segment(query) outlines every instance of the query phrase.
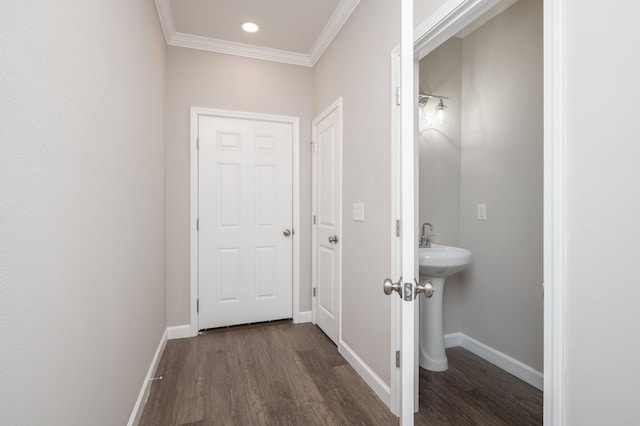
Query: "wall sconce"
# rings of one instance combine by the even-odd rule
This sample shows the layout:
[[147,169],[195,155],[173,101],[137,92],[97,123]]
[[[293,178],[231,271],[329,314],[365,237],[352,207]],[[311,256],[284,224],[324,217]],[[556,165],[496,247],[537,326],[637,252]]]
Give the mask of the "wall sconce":
[[449,99],[448,97],[439,95],[427,94],[419,94],[418,104],[424,114],[424,109],[428,103],[429,99],[436,99],[439,101],[435,107],[436,113],[436,117],[439,122],[442,122],[445,114],[445,109],[448,107],[444,103],[444,99]]

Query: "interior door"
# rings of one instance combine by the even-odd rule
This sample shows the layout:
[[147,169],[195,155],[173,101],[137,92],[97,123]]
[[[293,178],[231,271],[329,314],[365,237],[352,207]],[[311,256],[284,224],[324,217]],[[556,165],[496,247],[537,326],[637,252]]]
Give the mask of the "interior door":
[[339,340],[340,309],[341,249],[341,161],[342,139],[342,99],[340,98],[315,119],[312,126],[313,156],[313,231],[312,268],[314,292],[314,321],[334,343],[338,344]]
[[400,85],[401,121],[401,226],[401,276],[395,286],[402,299],[400,312],[400,348],[400,385],[401,391],[400,414],[400,424],[404,426],[414,424],[414,413],[417,409],[414,392],[414,380],[416,372],[415,321],[416,305],[413,301],[417,295],[414,291],[414,279],[416,275],[416,206],[415,175],[416,153],[414,112],[417,108],[414,90],[413,7],[413,0],[401,0],[401,62]]
[[288,318],[292,318],[292,154],[293,128],[292,124],[261,120],[200,115],[198,123],[198,175],[199,203],[198,209],[199,329]]

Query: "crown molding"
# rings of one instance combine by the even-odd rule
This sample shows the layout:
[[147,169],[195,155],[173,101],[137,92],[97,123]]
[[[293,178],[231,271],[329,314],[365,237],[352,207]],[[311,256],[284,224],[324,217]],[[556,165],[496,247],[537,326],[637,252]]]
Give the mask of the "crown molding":
[[296,65],[309,67],[313,66],[307,54],[275,49],[211,38],[176,32],[172,35],[170,40],[166,40],[168,45],[208,51],[217,53],[233,55],[257,59],[279,62]]
[[170,0],[155,0],[156,6],[165,38],[168,45],[252,58],[309,67],[313,67],[348,19],[361,0],[342,0],[319,35],[308,54],[264,47],[222,40],[182,33],[176,31],[171,8]]
[[319,59],[338,33],[342,28],[360,2],[360,0],[342,0],[319,35],[309,52],[310,59],[313,66]]

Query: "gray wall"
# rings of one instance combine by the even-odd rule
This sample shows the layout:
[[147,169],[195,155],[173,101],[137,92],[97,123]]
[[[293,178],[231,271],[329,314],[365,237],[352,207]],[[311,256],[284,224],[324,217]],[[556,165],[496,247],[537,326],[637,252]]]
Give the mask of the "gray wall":
[[[390,84],[391,80],[390,52],[399,42],[400,3],[384,0],[362,1],[314,68],[315,96],[315,113],[319,113],[338,97],[343,95],[344,109],[343,187],[343,233],[341,242],[343,251],[342,290],[343,339],[373,370],[385,383],[390,384],[390,300],[381,290],[382,280],[390,275],[391,263],[390,240],[390,208],[391,192],[390,179],[391,130],[390,126],[391,108]],[[353,202],[363,202],[365,207],[365,222],[352,222],[351,210]]]
[[[462,306],[462,332],[540,371],[543,367],[543,263],[542,259],[543,225],[543,121],[542,0],[521,0],[466,37],[462,43],[462,102],[461,211],[460,244],[473,252],[473,261],[460,286]],[[487,221],[476,219],[478,203],[487,203]]]
[[153,1],[104,0],[87,2],[33,2],[3,1],[0,23],[0,261],[0,415],[2,424],[121,425],[127,422],[156,349],[166,327],[164,277],[164,76],[165,44]]
[[313,91],[312,70],[309,68],[183,48],[169,47],[167,56],[166,144],[166,242],[167,320],[170,326],[190,324],[189,206],[190,194],[190,144],[190,110],[192,106],[294,116],[300,117],[300,216],[301,260],[300,311],[311,311],[311,192],[310,128],[313,117]]
[[640,332],[640,310],[637,303],[640,298],[640,263],[637,259],[640,248],[640,140],[638,124],[640,113],[640,86],[638,80],[640,73],[640,56],[634,42],[640,38],[640,28],[637,23],[640,12],[640,3],[630,0],[623,0],[612,3],[566,1],[567,43],[566,47],[567,181],[566,211],[567,231],[566,265],[567,271],[567,393],[568,425],[636,424],[640,415]]
[[[451,38],[420,61],[419,72],[419,84],[420,92],[445,96],[451,98],[444,103],[447,107],[444,119],[440,122],[434,119],[436,100],[430,100],[420,115],[419,134],[419,223],[431,222],[435,228],[432,239],[433,243],[455,246],[459,246],[460,234],[461,150],[461,51],[462,41],[457,38]],[[460,332],[462,317],[460,297],[460,273],[447,278],[444,290],[444,333]],[[424,116],[430,121],[425,123]]]

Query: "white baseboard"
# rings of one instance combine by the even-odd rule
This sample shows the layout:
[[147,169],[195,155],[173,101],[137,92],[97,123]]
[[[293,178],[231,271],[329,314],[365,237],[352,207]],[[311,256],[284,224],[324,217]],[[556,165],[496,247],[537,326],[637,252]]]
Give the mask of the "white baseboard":
[[144,380],[139,394],[128,422],[126,426],[133,426],[138,424],[148,397],[152,381],[148,380],[154,377],[160,360],[167,342],[168,330],[166,329],[163,334],[157,348],[146,376]]
[[311,311],[305,311],[303,312],[299,312],[296,316],[295,314],[293,320],[295,324],[305,323],[309,322],[313,322],[313,312]]
[[192,337],[191,332],[191,327],[188,323],[187,325],[175,326],[167,327],[167,332],[168,336],[167,339],[170,340],[182,338]]
[[383,380],[378,376],[375,373],[351,348],[342,341],[341,340],[338,348],[340,353],[363,379],[374,392],[387,406],[391,411],[391,390],[389,386],[385,384]]
[[543,373],[538,371],[516,359],[510,356],[488,346],[462,333],[458,332],[444,335],[446,348],[459,346],[471,352],[540,390],[543,390]]

